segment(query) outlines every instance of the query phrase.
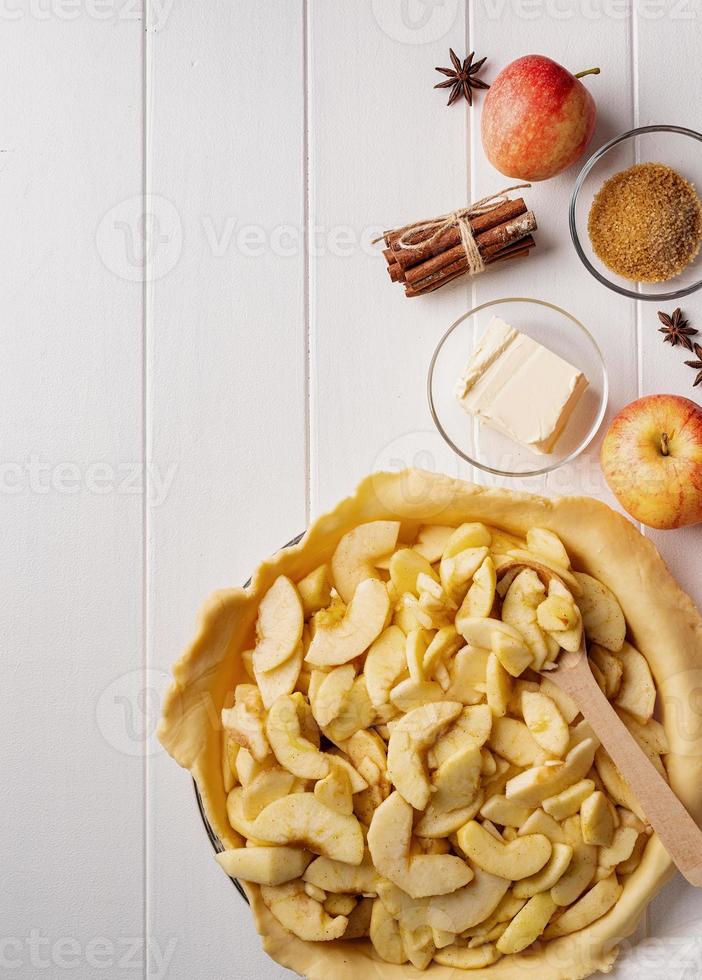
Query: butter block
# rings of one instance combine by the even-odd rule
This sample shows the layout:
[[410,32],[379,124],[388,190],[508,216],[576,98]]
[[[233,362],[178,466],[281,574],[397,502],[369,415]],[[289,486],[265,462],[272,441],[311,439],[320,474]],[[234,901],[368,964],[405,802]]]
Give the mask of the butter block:
[[493,316],[457,385],[456,397],[466,412],[520,444],[539,454],[550,454],[589,383],[583,373],[548,349],[513,328],[499,317]]

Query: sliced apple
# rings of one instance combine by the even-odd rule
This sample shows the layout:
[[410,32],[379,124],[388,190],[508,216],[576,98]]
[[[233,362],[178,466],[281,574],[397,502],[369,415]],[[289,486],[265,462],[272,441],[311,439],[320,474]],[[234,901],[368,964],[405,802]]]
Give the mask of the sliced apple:
[[375,561],[394,551],[401,524],[395,521],[375,521],[359,525],[344,535],[339,542],[332,558],[331,566],[334,583],[345,604],[351,603],[358,585],[366,579],[379,579],[379,574],[375,566]]
[[452,892],[468,883],[473,875],[467,864],[459,858],[451,855],[411,855],[410,850],[413,822],[413,809],[396,790],[376,810],[368,832],[368,846],[375,866],[379,874],[395,884],[413,898],[419,898]]
[[626,635],[626,622],[618,601],[610,589],[598,580],[587,574],[578,572],[575,576],[580,587],[581,593],[577,600],[583,619],[584,628],[589,640],[615,653],[621,649]]
[[422,629],[418,629],[410,632],[406,638],[405,651],[407,666],[409,673],[410,679],[421,682],[425,680],[424,671],[424,656],[432,636],[430,631]]
[[381,779],[385,779],[387,771],[387,755],[385,745],[379,735],[373,731],[359,731],[340,747],[349,757],[356,768],[362,765],[365,760],[373,762],[379,773]]
[[523,722],[506,716],[494,718],[490,739],[488,743],[493,752],[505,759],[511,764],[521,768],[541,764],[547,759],[543,749],[537,742]]
[[537,620],[540,627],[547,632],[565,632],[576,626],[579,620],[577,607],[573,601],[564,596],[556,594],[549,594],[537,608]]
[[302,602],[294,585],[286,576],[279,576],[260,602],[256,627],[256,644],[253,654],[253,665],[256,673],[270,671],[283,663],[296,652],[301,639],[304,620]]
[[272,842],[257,839],[254,830],[254,821],[247,819],[243,810],[243,795],[244,791],[243,787],[239,786],[231,790],[227,797],[227,815],[230,826],[246,840],[247,845],[258,844],[269,844]]
[[580,811],[582,836],[585,843],[596,846],[607,847],[611,845],[614,832],[614,823],[613,810],[604,793],[598,790],[591,794],[583,801]]
[[396,685],[390,692],[391,703],[404,713],[408,713],[430,702],[438,702],[444,700],[444,693],[442,688],[437,682],[423,681],[408,678]]
[[419,810],[425,810],[431,795],[431,788],[428,778],[424,756],[427,750],[444,730],[456,719],[463,709],[463,705],[457,702],[428,703],[409,712],[394,725],[388,747],[388,776],[407,803]]
[[405,644],[406,640],[405,633],[397,626],[393,625],[384,630],[371,645],[366,656],[364,671],[368,693],[372,703],[376,708],[389,702],[390,691],[406,672]]
[[507,928],[497,941],[496,946],[498,951],[505,955],[517,953],[529,946],[542,934],[555,910],[556,906],[549,893],[545,892],[532,897],[510,923]]
[[453,555],[442,558],[440,565],[440,580],[445,593],[455,604],[463,601],[473,577],[483,563],[489,552],[487,547],[470,547]]
[[293,693],[297,684],[302,667],[304,654],[303,645],[299,643],[294,653],[285,661],[278,666],[269,671],[261,671],[256,668],[256,660],[254,660],[254,672],[257,684],[262,697],[264,707],[269,709],[279,696]]
[[313,570],[297,583],[297,589],[301,599],[303,607],[304,617],[308,618],[315,613],[329,605],[331,598],[331,583],[329,565],[323,564]]
[[435,793],[430,801],[437,812],[447,812],[472,805],[479,794],[482,759],[479,746],[468,744],[459,749],[444,762],[435,772],[433,782]]
[[[500,656],[505,658],[504,666],[516,677],[531,663],[532,657],[521,632],[513,626],[498,619],[466,616],[462,619],[459,614],[456,618],[456,627],[468,644],[474,647],[499,652]],[[496,637],[504,638],[505,643],[500,645],[500,651],[496,647]]]
[[437,950],[443,949],[455,944],[457,937],[455,933],[442,930],[433,929],[432,933],[434,944]]
[[221,753],[222,775],[223,784],[225,793],[227,793],[234,787],[237,777],[236,759],[241,748],[239,744],[224,727],[221,734]]
[[350,778],[346,770],[340,765],[338,760],[332,760],[329,775],[317,782],[314,788],[314,795],[323,804],[335,812],[349,817],[353,813],[353,803]]
[[518,835],[521,836],[538,833],[548,837],[552,844],[559,843],[566,843],[566,839],[561,825],[557,822],[541,808],[537,808],[518,829]]
[[411,899],[406,893],[390,882],[378,882],[378,895],[390,912],[409,928],[416,928],[422,925],[457,934],[462,933],[488,918],[502,901],[510,886],[510,882],[505,879],[491,875],[476,866],[473,880],[453,893],[419,900]]
[[635,719],[644,724],[652,717],[654,711],[656,698],[656,690],[648,663],[641,653],[628,643],[624,641],[616,655],[622,666],[623,672],[620,689],[615,700],[617,706],[633,715]]
[[601,746],[596,753],[595,762],[597,772],[607,792],[614,802],[626,807],[642,819],[645,819],[640,804],[612,760]]
[[[324,899],[323,904],[326,911],[331,915],[343,915],[350,918],[351,914],[356,906],[356,898],[349,895],[329,895]],[[348,938],[348,928],[343,937]]]
[[573,700],[552,681],[548,677],[542,676],[540,682],[540,687],[541,693],[547,696],[554,701],[565,720],[570,725],[579,713],[579,709]]
[[354,813],[363,825],[364,829],[369,827],[371,823],[375,812],[390,793],[391,787],[387,784],[378,784],[370,786],[367,790],[354,796]]
[[523,825],[532,813],[533,808],[509,799],[501,794],[496,794],[485,801],[480,810],[482,817],[500,825],[518,828]]
[[429,617],[434,628],[451,627],[455,616],[457,605],[446,593],[440,583],[421,573],[417,576],[417,587],[419,595],[419,602],[420,610]]
[[480,788],[471,802],[465,806],[445,811],[438,809],[433,799],[431,800],[415,826],[415,832],[425,838],[440,841],[455,833],[464,825],[475,817],[480,810],[484,799],[484,793]]
[[424,654],[422,665],[422,669],[426,678],[432,678],[439,664],[447,662],[463,645],[463,639],[458,634],[454,626],[450,625],[441,628],[432,636]]
[[521,700],[523,718],[531,735],[544,751],[553,756],[560,758],[565,754],[568,748],[570,735],[567,724],[556,704],[551,698],[540,692],[532,692],[524,691]]
[[224,851],[215,855],[217,861],[230,877],[261,885],[276,886],[301,877],[313,857],[309,852],[295,848],[285,847],[243,847]]
[[573,904],[591,883],[595,875],[597,864],[597,848],[587,844],[583,841],[579,816],[572,816],[565,821],[563,825],[566,842],[572,847],[573,851],[571,862],[567,870],[551,888],[550,895],[557,906],[564,907]]
[[260,762],[255,759],[248,749],[239,746],[239,751],[236,757],[235,766],[235,771],[239,782],[242,787],[246,786],[261,772],[265,769],[275,766],[277,761],[271,752]]
[[416,970],[421,971],[426,970],[433,958],[436,948],[433,942],[433,932],[426,926],[413,931],[407,929],[400,925],[400,932],[408,960]]
[[348,923],[347,917],[339,916],[333,918],[328,915],[321,904],[306,894],[303,884],[300,880],[277,886],[261,886],[261,897],[271,912],[284,928],[300,939],[310,942],[329,941],[342,938]]
[[474,745],[479,748],[484,745],[490,735],[493,722],[493,717],[488,704],[479,704],[464,707],[452,727],[444,734],[439,737],[430,751],[430,760],[435,768],[441,765],[453,754],[466,745]]
[[339,713],[324,729],[324,733],[329,739],[337,744],[344,742],[360,730],[366,729],[373,723],[376,713],[368,695],[366,683],[364,676],[360,676],[355,679],[351,688],[343,699]]
[[360,582],[350,603],[341,621],[330,627],[318,626],[312,639],[305,661],[316,667],[337,666],[349,662],[364,653],[384,628],[390,608],[390,601],[384,584],[374,579],[367,579]]
[[312,712],[319,726],[323,728],[328,725],[340,714],[345,700],[353,686],[356,675],[355,667],[349,663],[333,669],[323,676],[311,699]]
[[379,875],[373,864],[370,854],[367,850],[360,865],[351,865],[347,863],[325,857],[318,857],[307,867],[303,877],[305,881],[318,887],[329,893],[338,894],[375,894]]
[[327,754],[340,765],[346,772],[349,778],[352,794],[357,794],[367,789],[369,785],[367,781],[361,774],[348,760],[342,751],[336,748],[331,748]]
[[265,732],[266,717],[261,692],[253,685],[239,684],[235,692],[235,703],[233,707],[222,709],[221,720],[223,727],[240,746],[248,751],[256,761],[262,762],[270,755],[271,749]]
[[423,525],[419,530],[413,548],[432,564],[440,560],[447,544],[455,529],[449,526],[437,525]]
[[588,655],[590,659],[599,669],[605,681],[604,693],[608,699],[613,700],[617,695],[621,687],[623,672],[622,662],[613,654],[595,644],[589,644],[588,649]]
[[563,583],[554,578],[550,581],[547,600],[537,608],[537,618],[539,625],[543,628],[539,615],[544,619],[543,611],[544,605],[555,604],[559,607],[554,611],[553,607],[545,620],[560,621],[561,629],[545,629],[552,642],[552,651],[549,657],[549,662],[554,660],[560,648],[570,652],[577,652],[581,646],[583,634],[583,622],[580,610],[570,592]]
[[389,569],[390,579],[398,594],[411,593],[418,597],[417,579],[420,574],[426,575],[432,580],[438,583],[439,579],[428,560],[412,548],[401,548],[393,553],[389,563]]
[[545,598],[545,588],[536,572],[528,568],[521,571],[510,586],[503,600],[502,615],[503,621],[518,630],[521,634],[534,659],[534,669],[538,670],[558,652],[558,644],[538,625],[537,614],[538,608]]
[[638,838],[638,832],[634,827],[620,826],[614,832],[611,844],[605,847],[601,847],[599,853],[599,865],[604,868],[611,869],[630,858]]
[[555,795],[546,799],[542,803],[543,809],[557,821],[563,821],[579,812],[582,804],[595,791],[595,782],[590,779],[582,779],[566,789]]
[[420,628],[433,629],[433,620],[430,614],[421,608],[419,601],[416,596],[405,592],[394,605],[393,624],[397,626],[407,635],[413,630]]
[[267,805],[291,792],[296,781],[295,776],[279,766],[275,766],[258,773],[247,786],[243,788],[242,801],[243,813],[248,820],[254,820]]
[[444,695],[447,700],[460,701],[465,705],[476,705],[483,700],[486,680],[488,652],[465,645],[448,662],[448,675],[449,683],[444,691]]
[[616,869],[618,875],[623,877],[632,873],[636,870],[640,863],[649,840],[649,836],[645,833],[640,833],[637,840],[631,855],[627,860],[619,864]]
[[544,558],[550,562],[569,570],[571,566],[569,555],[560,538],[553,532],[545,528],[533,527],[527,532],[526,537],[527,550],[538,556]]
[[311,793],[298,793],[275,801],[260,813],[253,825],[254,838],[277,844],[293,844],[303,846],[315,853],[351,864],[359,865],[363,860],[364,844],[361,827],[355,816],[342,815],[328,808]]
[[442,557],[451,558],[466,550],[490,546],[492,542],[492,533],[484,524],[476,522],[462,524],[453,531],[445,546]]
[[564,762],[539,766],[527,770],[507,781],[505,792],[508,798],[531,805],[537,806],[545,799],[558,793],[585,777],[591,767],[595,756],[596,744],[592,739],[586,739],[570,750]]
[[481,824],[473,820],[458,831],[458,842],[462,850],[472,862],[491,874],[513,881],[528,877],[540,871],[547,864],[552,852],[552,845],[547,837],[537,834],[519,837],[507,843],[497,839]]
[[512,684],[512,691],[507,710],[508,714],[519,719],[523,720],[522,695],[525,692],[534,693],[539,691],[539,684],[534,681],[526,680],[523,678],[515,678]]
[[576,903],[569,908],[550,925],[545,933],[545,939],[549,940],[572,934],[583,929],[607,913],[618,900],[623,890],[617,879],[616,875],[612,874],[595,885]]
[[552,851],[550,859],[544,867],[534,875],[516,882],[512,891],[515,898],[528,899],[542,892],[548,892],[556,884],[569,868],[573,854],[573,849],[571,845],[557,842],[552,844]]
[[395,918],[390,915],[381,901],[376,899],[373,906],[369,931],[371,941],[376,952],[381,959],[388,963],[400,965],[406,962],[408,958],[404,946],[399,924]]
[[475,618],[485,618],[489,617],[494,604],[496,589],[496,571],[493,559],[488,555],[474,574],[472,582],[457,614],[457,619],[462,620]]
[[322,779],[329,774],[329,759],[315,744],[305,737],[302,730],[301,713],[306,706],[302,695],[297,693],[279,698],[270,709],[266,724],[266,731],[269,743],[280,765],[294,775],[304,779]]
[[505,717],[510,700],[512,691],[512,677],[502,664],[495,653],[491,653],[488,658],[486,676],[486,694],[488,706],[495,718]]

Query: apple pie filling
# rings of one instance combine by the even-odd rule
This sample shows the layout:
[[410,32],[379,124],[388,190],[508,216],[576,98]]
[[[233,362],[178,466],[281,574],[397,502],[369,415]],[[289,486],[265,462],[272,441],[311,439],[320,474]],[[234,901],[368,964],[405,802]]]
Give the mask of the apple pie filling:
[[264,904],[283,927],[306,942],[369,941],[382,961],[425,969],[433,962],[460,969],[482,968],[532,945],[575,933],[605,915],[619,899],[625,878],[636,870],[651,832],[634,796],[571,700],[544,673],[563,650],[578,650],[584,629],[594,678],[661,773],[668,748],[662,727],[653,717],[656,691],[646,659],[626,640],[626,621],[615,595],[595,578],[574,570],[564,545],[552,531],[534,526],[523,540],[487,524],[425,525],[407,542],[399,521],[362,523],[342,537],[330,559],[297,582],[280,575],[260,602],[254,647],[243,655],[250,682],[237,685],[223,711],[222,770],[229,822],[242,840],[216,857],[226,873],[261,887]]

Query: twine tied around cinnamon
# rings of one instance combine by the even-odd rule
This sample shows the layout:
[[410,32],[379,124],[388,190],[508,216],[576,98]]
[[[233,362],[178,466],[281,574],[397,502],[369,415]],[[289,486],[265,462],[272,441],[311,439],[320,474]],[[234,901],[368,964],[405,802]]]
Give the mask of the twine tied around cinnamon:
[[[468,206],[430,219],[425,219],[385,232],[373,241],[373,245],[385,239],[387,235],[393,234],[393,246],[397,249],[410,252],[433,245],[449,228],[456,227],[460,230],[461,243],[465,252],[468,267],[466,271],[470,275],[480,274],[485,268],[485,263],[474,237],[470,222],[470,219],[486,213],[510,200],[507,195],[513,191],[530,187],[529,182],[508,187],[492,195],[482,198]],[[420,234],[433,229],[432,233],[426,238]],[[409,241],[411,235],[415,240]]]

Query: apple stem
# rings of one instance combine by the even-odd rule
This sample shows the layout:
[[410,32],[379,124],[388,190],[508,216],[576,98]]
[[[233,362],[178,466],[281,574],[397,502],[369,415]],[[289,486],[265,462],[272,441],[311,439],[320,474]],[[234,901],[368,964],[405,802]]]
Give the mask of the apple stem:
[[575,78],[581,78],[585,76],[593,74],[595,75],[600,74],[600,67],[597,67],[582,71],[574,75]]
[[669,438],[668,433],[664,432],[661,435],[660,446],[661,444],[661,451],[663,456],[669,456]]

